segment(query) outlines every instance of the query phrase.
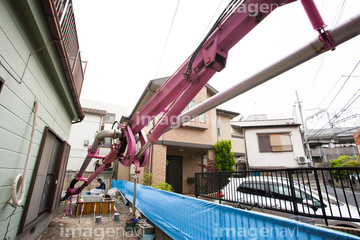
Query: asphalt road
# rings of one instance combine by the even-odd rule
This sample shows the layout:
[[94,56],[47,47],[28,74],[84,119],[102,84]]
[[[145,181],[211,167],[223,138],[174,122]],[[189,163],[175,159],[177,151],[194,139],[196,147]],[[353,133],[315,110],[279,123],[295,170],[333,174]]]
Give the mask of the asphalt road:
[[327,186],[328,193],[333,196],[338,198],[338,200],[344,203],[346,203],[347,201],[348,204],[356,207],[356,206],[360,207],[360,193],[354,191],[354,195],[353,192],[350,190],[343,189],[345,190],[343,190],[338,188],[334,189],[336,190],[336,195],[333,187]]

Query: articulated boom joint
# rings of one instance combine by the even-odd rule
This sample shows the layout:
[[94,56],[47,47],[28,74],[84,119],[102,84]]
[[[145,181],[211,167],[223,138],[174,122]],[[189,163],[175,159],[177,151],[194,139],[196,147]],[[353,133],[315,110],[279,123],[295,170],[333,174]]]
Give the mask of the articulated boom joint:
[[326,51],[333,50],[335,50],[336,44],[331,35],[329,31],[326,31],[322,28],[318,30],[319,34],[319,37],[320,41],[324,43],[324,47]]
[[[149,156],[149,149],[147,148],[143,153],[139,155],[136,151],[137,151],[136,146],[137,146],[135,137],[129,125],[127,127],[123,129],[123,131],[125,138],[123,142],[127,146],[126,155],[120,152],[119,156],[120,154],[119,160],[121,164],[125,166],[129,166],[133,163],[135,165],[136,169],[136,173],[140,173],[140,167],[144,167],[146,164],[148,160]],[[145,135],[142,129],[138,134],[139,134],[139,139],[141,146],[142,148],[147,141],[146,133]]]
[[320,41],[324,43],[324,47],[326,51],[333,50],[335,49],[336,45],[334,41],[329,32],[324,30],[325,26],[326,26],[315,4],[313,0],[301,0],[301,2],[308,17],[314,29],[319,32],[319,37]]

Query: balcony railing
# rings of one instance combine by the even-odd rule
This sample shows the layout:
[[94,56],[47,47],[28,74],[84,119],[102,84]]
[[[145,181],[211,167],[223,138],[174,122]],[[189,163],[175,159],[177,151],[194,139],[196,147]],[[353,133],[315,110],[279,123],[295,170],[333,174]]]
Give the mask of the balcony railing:
[[54,0],[54,4],[56,9],[58,19],[61,27],[62,39],[67,53],[68,59],[74,79],[76,90],[79,97],[80,95],[84,77],[80,52],[77,33],[75,19],[73,9],[72,0]]

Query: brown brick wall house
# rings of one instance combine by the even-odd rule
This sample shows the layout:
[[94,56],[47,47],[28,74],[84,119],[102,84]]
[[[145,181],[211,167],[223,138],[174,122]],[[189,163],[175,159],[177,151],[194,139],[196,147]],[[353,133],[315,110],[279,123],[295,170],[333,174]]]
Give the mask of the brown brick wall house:
[[[194,173],[204,171],[200,164],[204,164],[215,159],[215,154],[213,150],[213,146],[218,140],[225,139],[231,139],[231,127],[230,120],[240,114],[234,112],[219,110],[214,108],[203,115],[186,123],[184,127],[177,128],[163,134],[151,148],[151,155],[149,160],[147,166],[142,169],[142,172],[152,173],[155,185],[162,182],[167,182],[171,184],[175,192],[182,193],[190,193],[194,186],[187,183],[188,177],[194,177]],[[150,81],[138,103],[129,117],[123,117],[121,121],[125,123],[136,113],[152,94],[158,88],[165,82],[166,78]],[[183,110],[185,111],[194,106],[199,104],[218,92],[209,85],[206,85],[197,95],[189,105]],[[218,122],[221,123],[221,127],[225,131],[217,131]],[[232,149],[244,149],[243,146],[237,146]],[[142,183],[141,179],[144,173],[139,176],[139,183]],[[150,129],[152,125],[147,126]],[[238,154],[244,154],[243,152]]]

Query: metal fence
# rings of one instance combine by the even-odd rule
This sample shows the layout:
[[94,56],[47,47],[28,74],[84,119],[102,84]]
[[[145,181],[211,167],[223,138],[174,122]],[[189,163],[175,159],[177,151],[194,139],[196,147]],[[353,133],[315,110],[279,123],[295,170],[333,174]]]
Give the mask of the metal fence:
[[320,219],[327,225],[332,222],[336,222],[336,225],[351,226],[350,222],[359,222],[360,229],[360,213],[359,209],[360,203],[360,167],[344,167],[342,168],[309,168],[266,170],[227,172],[217,172],[195,173],[195,196],[200,197],[219,200],[219,203],[228,204],[233,206],[250,210],[254,208],[269,213],[277,213],[282,216],[289,214],[297,216],[303,216],[311,218]]

